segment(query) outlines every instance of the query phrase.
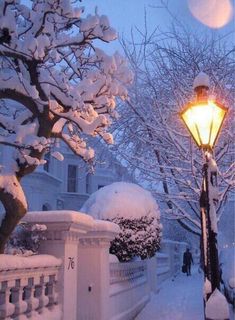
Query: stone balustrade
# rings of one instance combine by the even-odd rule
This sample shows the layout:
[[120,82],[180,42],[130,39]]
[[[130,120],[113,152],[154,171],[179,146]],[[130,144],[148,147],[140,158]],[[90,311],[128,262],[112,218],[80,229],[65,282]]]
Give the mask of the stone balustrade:
[[147,261],[145,260],[143,261],[134,261],[123,263],[110,263],[110,271],[109,304],[110,308],[109,319],[114,320],[127,320],[134,319],[135,317],[150,299],[150,288],[148,278],[148,272]]
[[58,303],[58,294],[57,290],[58,274],[61,264],[61,260],[49,255],[45,255],[26,257],[22,257],[7,255],[1,255],[0,264],[0,319],[10,320],[15,319],[25,320],[28,319],[50,319],[59,320],[62,318],[61,307]]
[[[109,254],[110,243],[120,231],[118,226],[110,222],[98,221],[87,215],[72,211],[50,211],[48,212],[31,212],[25,216],[24,221],[30,223],[40,223],[45,224],[47,228],[45,232],[46,240],[42,240],[39,249],[38,260],[28,265],[25,262],[18,266],[15,262],[9,270],[9,261],[4,267],[4,256],[0,256],[0,319],[10,320],[14,319],[21,320],[31,319],[38,320],[56,320],[60,319],[67,320],[132,320],[150,299],[151,292],[156,293],[158,285],[162,280],[175,275],[180,269],[182,257],[186,244],[182,244],[172,241],[162,241],[161,251],[155,257],[142,261],[134,261],[126,263],[111,262]],[[45,254],[49,254],[58,262],[54,264],[46,259],[40,259]],[[25,258],[29,261],[35,257]],[[58,261],[63,261],[61,267]],[[60,294],[58,298],[57,289]],[[57,278],[59,279],[57,287]]]
[[145,261],[136,261],[129,263],[130,262],[124,263],[110,263],[110,284],[125,282],[132,282],[136,280],[146,276],[146,269],[147,269]]

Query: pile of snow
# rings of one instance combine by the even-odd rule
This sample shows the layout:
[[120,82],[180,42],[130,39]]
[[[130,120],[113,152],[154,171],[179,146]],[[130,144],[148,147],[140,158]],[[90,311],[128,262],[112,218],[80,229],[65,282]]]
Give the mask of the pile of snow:
[[117,217],[124,217],[130,219],[136,219],[140,218],[144,216],[153,216],[160,220],[160,214],[158,206],[155,200],[149,191],[144,189],[138,185],[132,183],[120,182],[116,182],[100,189],[92,194],[82,207],[81,212],[83,212],[92,215],[96,219],[111,220]]
[[110,254],[109,255],[109,262],[112,263],[118,263],[119,261],[116,255]]
[[205,313],[207,318],[211,319],[220,320],[229,319],[229,309],[228,304],[225,297],[224,296],[218,289],[215,289],[206,303]]

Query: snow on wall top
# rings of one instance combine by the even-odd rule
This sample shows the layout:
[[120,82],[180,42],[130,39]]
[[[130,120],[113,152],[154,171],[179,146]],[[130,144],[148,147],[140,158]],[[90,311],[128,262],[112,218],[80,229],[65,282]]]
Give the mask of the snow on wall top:
[[23,269],[34,268],[54,267],[62,265],[61,264],[61,259],[59,259],[53,256],[47,255],[38,255],[27,257],[21,257],[19,256],[2,254],[1,256],[0,263],[0,271],[9,270]]
[[94,231],[102,231],[118,233],[120,232],[120,227],[115,223],[107,221],[102,221],[99,220],[95,221]]
[[117,217],[117,216],[131,219],[135,218],[139,218],[146,215],[153,216],[160,218],[160,214],[158,206],[155,200],[149,191],[147,191],[138,185],[132,183],[120,182],[116,182],[112,184],[104,187],[92,194],[82,207],[81,211],[92,215],[95,219],[111,219]]
[[83,213],[78,212],[74,211],[64,210],[60,210],[56,211],[40,211],[28,212],[25,216],[23,220],[27,222],[36,222],[40,223],[53,222],[72,222],[82,224],[88,226],[93,227],[94,223],[94,221],[92,217]]

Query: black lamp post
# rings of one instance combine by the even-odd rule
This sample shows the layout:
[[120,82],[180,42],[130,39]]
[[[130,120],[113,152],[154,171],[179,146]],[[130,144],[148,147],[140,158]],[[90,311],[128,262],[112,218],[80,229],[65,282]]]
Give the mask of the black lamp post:
[[194,140],[200,149],[202,149],[205,157],[205,162],[203,166],[203,177],[201,194],[200,198],[201,218],[202,250],[204,269],[204,275],[211,283],[212,293],[216,288],[220,290],[220,275],[217,245],[217,224],[213,198],[213,191],[217,184],[216,173],[216,166],[214,161],[212,158],[212,151],[220,131],[228,109],[217,102],[213,101],[208,98],[209,84],[209,78],[206,74],[201,72],[194,80],[194,89],[196,96],[195,102],[188,104],[180,114],[181,117]]

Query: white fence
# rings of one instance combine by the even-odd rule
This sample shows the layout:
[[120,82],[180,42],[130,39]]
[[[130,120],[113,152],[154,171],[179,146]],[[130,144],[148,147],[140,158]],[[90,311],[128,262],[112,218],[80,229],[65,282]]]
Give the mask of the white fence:
[[150,295],[147,273],[147,266],[146,261],[134,261],[136,262],[122,263],[110,263],[110,298],[109,302],[110,310],[110,319],[114,320],[125,319],[133,319],[145,305],[149,301]]
[[1,255],[0,264],[0,270],[1,274],[0,281],[0,319],[21,319],[19,320],[34,319],[40,320],[47,319],[52,319],[57,320],[61,319],[61,309],[58,303],[57,283],[58,279],[58,274],[61,263],[62,262],[54,257],[44,255],[25,258],[5,255]]
[[65,320],[133,320],[149,300],[151,291],[156,292],[159,285],[162,281],[180,271],[183,252],[187,244],[170,241],[163,241],[161,251],[152,259],[127,263],[109,263],[109,251],[110,243],[119,231],[119,227],[113,223],[97,221],[86,215],[70,211],[59,211],[55,212],[28,213],[24,220],[33,223],[44,223],[47,227],[46,235],[47,240],[43,241],[40,247],[40,255],[27,258],[16,258],[22,260],[9,266],[9,261],[4,265],[3,259],[4,255],[0,256],[0,319],[10,319],[24,320],[28,319]]

